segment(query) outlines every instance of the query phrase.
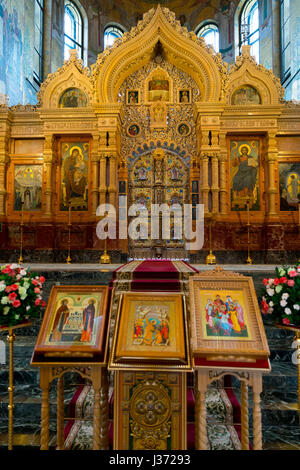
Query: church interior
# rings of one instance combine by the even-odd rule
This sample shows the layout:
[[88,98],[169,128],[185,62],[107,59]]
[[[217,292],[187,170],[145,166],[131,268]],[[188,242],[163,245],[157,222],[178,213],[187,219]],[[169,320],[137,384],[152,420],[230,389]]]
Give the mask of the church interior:
[[[296,0],[25,0],[0,0],[0,267],[0,449],[119,450],[300,450],[300,381],[300,289],[300,189],[300,3]],[[180,223],[185,220],[199,243],[194,243]],[[156,219],[148,215],[158,203],[164,207]],[[165,227],[166,214],[171,206],[176,208]]]

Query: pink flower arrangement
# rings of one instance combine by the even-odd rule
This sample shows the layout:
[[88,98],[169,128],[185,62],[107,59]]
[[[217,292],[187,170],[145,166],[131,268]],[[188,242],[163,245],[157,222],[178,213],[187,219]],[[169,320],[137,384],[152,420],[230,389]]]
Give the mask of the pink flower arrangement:
[[45,282],[45,278],[36,274],[31,272],[23,267],[16,264],[2,266],[0,269],[0,326],[13,326],[39,317],[41,313],[41,309],[45,307],[45,303],[42,299],[42,289]]
[[300,265],[297,266],[276,268],[276,277],[263,280],[263,288],[261,306],[262,313],[271,315],[277,323],[288,325],[300,326]]

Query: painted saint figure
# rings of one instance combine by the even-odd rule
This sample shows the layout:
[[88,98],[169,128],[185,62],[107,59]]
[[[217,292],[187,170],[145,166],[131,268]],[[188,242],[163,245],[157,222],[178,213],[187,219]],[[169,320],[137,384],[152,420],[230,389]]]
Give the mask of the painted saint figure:
[[83,310],[83,327],[81,337],[81,341],[84,342],[91,342],[93,330],[95,314],[95,300],[90,298],[88,307]]
[[57,342],[61,341],[62,334],[64,327],[66,324],[69,317],[70,313],[68,306],[68,300],[64,299],[63,301],[62,299],[61,305],[57,311],[56,314],[53,326],[53,331],[52,340]]
[[73,198],[77,198],[84,199],[87,182],[86,173],[86,165],[83,160],[83,157],[78,148],[73,148],[70,153],[70,156],[65,159],[64,166],[64,179],[66,191],[66,198],[67,202],[71,202]]
[[237,197],[252,197],[255,186],[256,185],[258,169],[258,163],[253,157],[249,156],[249,150],[248,146],[241,146],[241,153],[238,157],[234,159],[232,163],[233,167],[238,167],[238,170],[233,179],[233,190],[236,194]]

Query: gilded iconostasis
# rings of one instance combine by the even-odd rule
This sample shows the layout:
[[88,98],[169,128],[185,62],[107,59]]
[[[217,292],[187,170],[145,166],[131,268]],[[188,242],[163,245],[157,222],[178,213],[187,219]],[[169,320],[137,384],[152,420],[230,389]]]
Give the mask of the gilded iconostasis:
[[[246,45],[234,64],[229,67],[203,40],[185,29],[169,9],[158,7],[147,12],[137,26],[98,56],[96,64],[86,69],[73,51],[69,60],[41,85],[38,106],[0,106],[1,147],[0,160],[0,243],[13,253],[20,245],[20,219],[24,220],[24,249],[34,250],[32,256],[37,260],[63,260],[68,236],[68,224],[71,224],[70,243],[77,260],[95,259],[105,243],[97,238],[96,227],[99,218],[96,214],[98,204],[111,203],[118,209],[118,195],[128,196],[128,204],[139,203],[150,209],[152,203],[180,204],[190,203],[193,208],[193,220],[198,203],[204,205],[205,217],[212,221],[214,250],[218,252],[220,261],[240,262],[247,247],[247,222],[252,225],[251,247],[256,262],[270,262],[284,258],[289,251],[298,249],[300,169],[299,139],[300,131],[298,105],[283,100],[283,88],[271,71],[256,63]],[[173,237],[176,229],[173,222],[170,239],[108,240],[108,248],[115,261],[126,260],[128,256],[148,256],[159,243],[162,255],[188,258],[198,262],[205,259],[209,247],[207,231],[203,250],[186,253],[184,237]],[[151,223],[145,215],[145,225],[150,233]],[[131,220],[126,213],[123,218]]]

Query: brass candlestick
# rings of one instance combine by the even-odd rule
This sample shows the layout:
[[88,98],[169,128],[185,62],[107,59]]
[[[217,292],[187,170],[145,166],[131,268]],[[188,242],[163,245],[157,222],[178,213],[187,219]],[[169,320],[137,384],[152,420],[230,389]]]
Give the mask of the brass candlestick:
[[72,225],[71,220],[71,203],[69,203],[69,211],[68,228],[68,256],[66,260],[67,265],[68,264],[71,264],[71,259],[70,255],[71,249],[71,229]]
[[20,254],[18,262],[20,264],[24,263],[23,262],[23,236],[24,218],[24,201],[22,201],[21,204],[22,204],[21,215],[20,233]]
[[107,253],[107,239],[105,239],[104,244],[104,252],[100,259],[100,264],[111,264],[111,258]]
[[248,199],[247,204],[247,233],[248,239],[247,243],[248,247],[248,257],[246,261],[247,264],[252,265],[252,260],[250,256],[250,202]]
[[0,327],[0,331],[8,330],[8,334],[7,338],[9,345],[9,385],[8,390],[9,394],[8,417],[8,450],[13,450],[13,421],[14,399],[14,347],[15,335],[14,330],[18,328],[31,326],[31,322],[27,322],[18,325],[7,327]]
[[[105,238],[104,243],[104,252],[100,258],[100,264],[111,264],[111,257],[108,255],[107,250],[107,238]],[[107,217],[108,213],[109,212],[105,212],[104,217],[102,218]]]
[[212,252],[212,222],[213,216],[211,215],[209,219],[209,246],[210,252],[208,256],[207,254],[206,260],[206,264],[208,265],[212,265],[216,264],[216,257]]

